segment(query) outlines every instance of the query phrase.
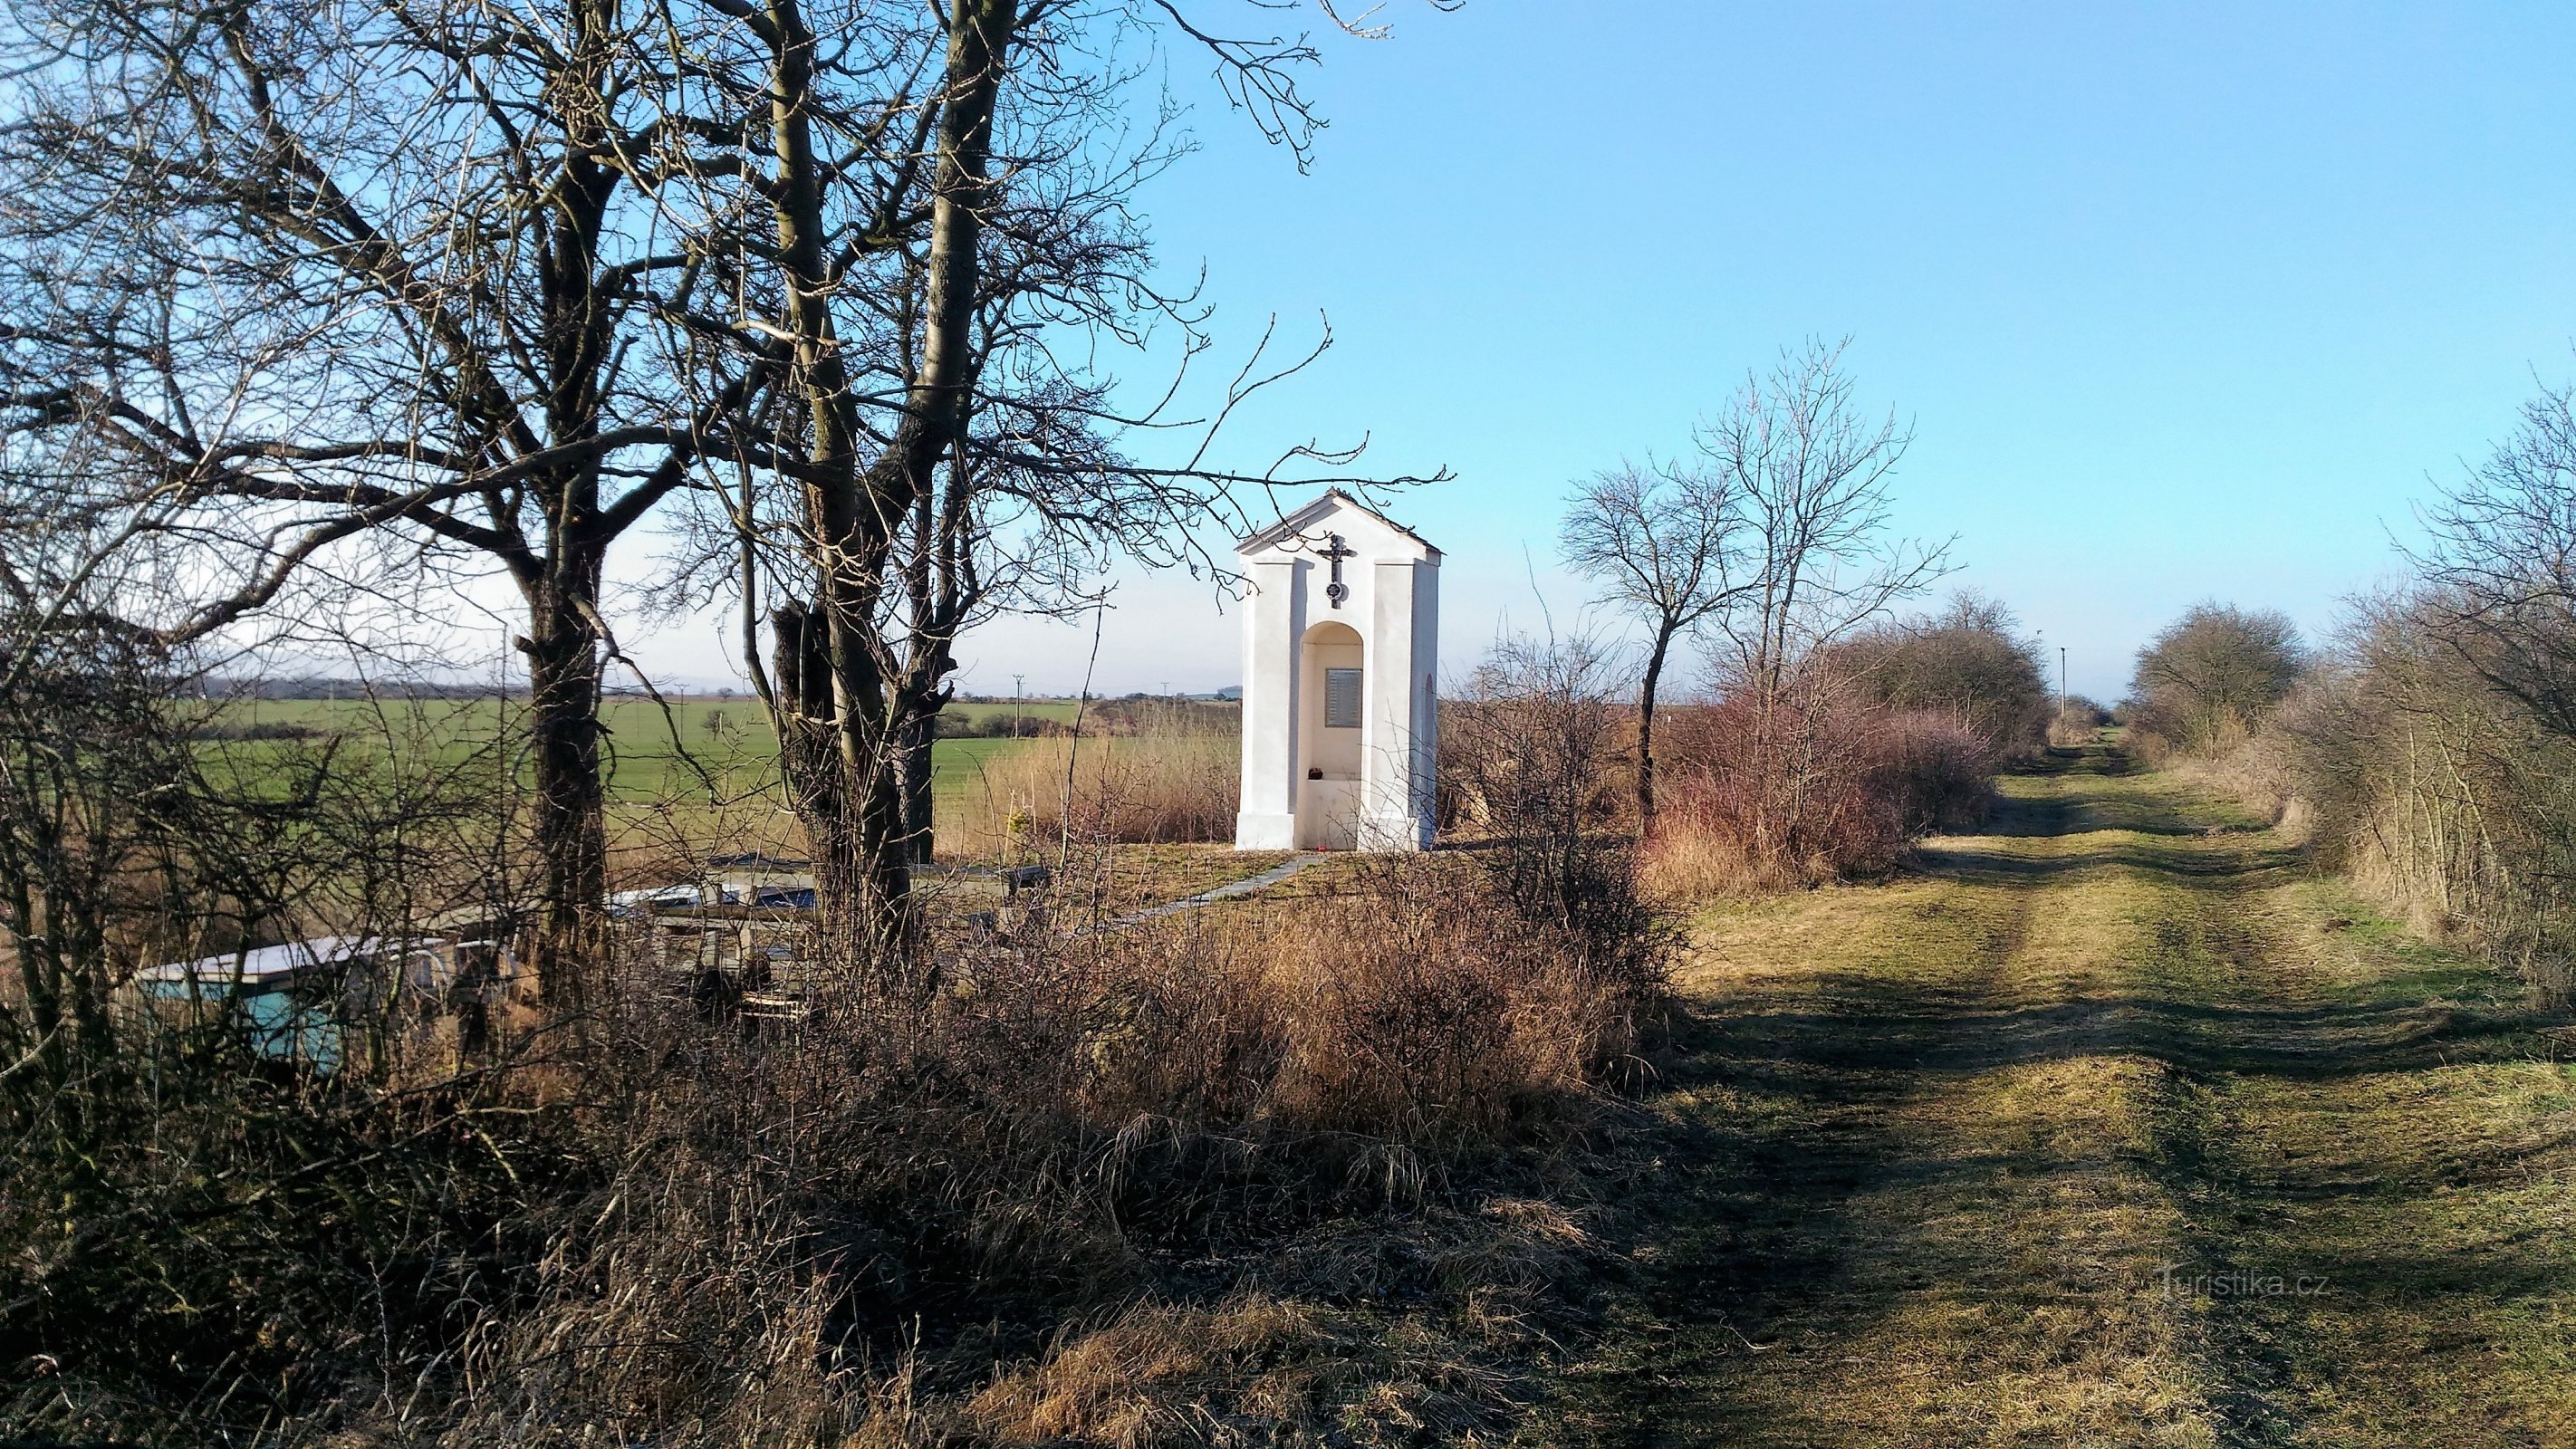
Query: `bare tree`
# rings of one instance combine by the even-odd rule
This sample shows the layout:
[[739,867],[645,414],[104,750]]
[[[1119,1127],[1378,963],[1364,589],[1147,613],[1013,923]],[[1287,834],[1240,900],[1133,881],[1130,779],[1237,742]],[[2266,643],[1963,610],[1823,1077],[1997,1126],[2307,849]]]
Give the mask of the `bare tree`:
[[1854,381],[1840,366],[1849,339],[1829,344],[1814,340],[1784,357],[1767,378],[1749,374],[1742,389],[1697,430],[1697,444],[1718,484],[1742,500],[1751,533],[1737,605],[1713,620],[1731,650],[1730,672],[1741,685],[1763,696],[1777,695],[1810,651],[1831,644],[1948,572],[1947,547],[1891,538],[1892,478],[1913,438],[1891,413],[1873,422],[1854,404]]
[[604,874],[599,677],[613,650],[598,598],[609,547],[671,494],[698,493],[751,617],[775,603],[769,667],[752,660],[831,901],[862,904],[872,939],[899,933],[911,863],[927,850],[928,736],[962,632],[1005,607],[1076,608],[1107,557],[1193,561],[1188,526],[1232,510],[1231,488],[1300,480],[1281,470],[1318,462],[1335,482],[1351,454],[1304,446],[1250,472],[1210,466],[1216,431],[1245,396],[1303,364],[1246,367],[1179,462],[1149,468],[1115,446],[1119,433],[1187,422],[1156,408],[1122,414],[1102,350],[1144,347],[1157,320],[1180,326],[1186,355],[1206,347],[1203,308],[1155,289],[1134,191],[1182,149],[1121,99],[1150,64],[1137,39],[1167,32],[1214,60],[1229,98],[1302,157],[1314,124],[1291,73],[1317,55],[1303,37],[1230,39],[1160,0],[939,0],[939,4],[333,0],[301,8],[93,2],[13,11],[24,105],[0,139],[13,197],[7,398],[17,430],[87,429],[120,460],[116,488],[189,505],[169,533],[240,579],[171,633],[217,631],[330,569],[362,592],[388,564],[459,559],[503,572],[525,598],[548,932],[570,954],[595,932]]
[[2485,682],[2524,705],[2550,732],[2576,740],[2576,389],[2554,386],[2523,403],[2518,427],[2475,472],[2446,491],[2426,513],[2429,539],[2408,555],[2429,585],[2421,606],[2425,621]]
[[1806,869],[1805,842],[1832,837],[1865,755],[1852,718],[1856,693],[1828,662],[1833,646],[1946,573],[1946,543],[1929,546],[1892,536],[1892,478],[1912,438],[1891,413],[1873,421],[1853,403],[1854,382],[1839,366],[1846,343],[1811,342],[1784,355],[1768,376],[1749,374],[1741,390],[1695,431],[1704,466],[1745,512],[1744,541],[1732,554],[1728,605],[1708,620],[1718,648],[1712,667],[1731,736],[1724,748],[1750,808],[1743,813],[1748,854],[1777,868]]
[[1753,588],[1732,553],[1749,528],[1742,499],[1724,474],[1704,467],[1659,466],[1627,464],[1601,472],[1574,492],[1560,535],[1560,553],[1571,569],[1594,582],[1603,600],[1642,618],[1648,639],[1638,694],[1637,804],[1643,833],[1651,837],[1656,824],[1654,726],[1659,690],[1674,641],[1729,607]]
[[161,534],[233,580],[161,625],[173,639],[213,634],[334,574],[362,601],[392,568],[434,559],[504,575],[522,597],[544,910],[543,963],[548,980],[596,934],[605,867],[599,690],[607,637],[599,595],[610,546],[678,487],[762,381],[759,360],[678,358],[660,352],[654,319],[692,276],[693,259],[659,243],[663,220],[636,163],[665,123],[635,35],[657,23],[650,9],[579,0],[523,7],[466,0],[334,0],[305,7],[98,2],[11,9],[18,109],[0,133],[1,221],[11,239],[4,319],[17,346],[0,386],[13,432],[88,432],[113,468],[90,483],[172,505]]
[[[673,66],[707,95],[685,109],[738,119],[665,148],[663,190],[709,221],[708,286],[674,320],[697,343],[778,358],[778,374],[754,402],[764,456],[745,459],[700,554],[711,580],[727,570],[744,603],[746,663],[779,728],[790,794],[813,842],[823,902],[879,962],[903,957],[912,868],[929,854],[929,723],[946,703],[958,639],[1002,611],[1066,612],[1099,605],[1087,582],[1113,558],[1207,567],[1188,530],[1207,521],[1247,524],[1252,501],[1282,482],[1372,482],[1342,473],[1357,451],[1291,446],[1264,469],[1236,471],[1212,463],[1219,430],[1246,397],[1311,363],[1318,348],[1266,367],[1267,336],[1206,417],[1122,408],[1107,357],[1144,348],[1158,326],[1177,330],[1185,357],[1209,347],[1203,307],[1159,289],[1133,197],[1177,152],[1160,127],[1128,128],[1123,97],[1144,59],[1121,46],[1167,28],[1215,60],[1227,89],[1273,136],[1301,149],[1312,125],[1289,71],[1315,56],[1303,39],[1227,40],[1156,2],[1075,5],[1064,0],[942,0],[936,25],[905,29],[865,6],[830,21],[793,2],[675,32]],[[1149,465],[1121,442],[1157,430],[1191,437],[1175,461]],[[854,46],[847,37],[873,23],[880,38]],[[887,74],[920,78],[889,92]]]

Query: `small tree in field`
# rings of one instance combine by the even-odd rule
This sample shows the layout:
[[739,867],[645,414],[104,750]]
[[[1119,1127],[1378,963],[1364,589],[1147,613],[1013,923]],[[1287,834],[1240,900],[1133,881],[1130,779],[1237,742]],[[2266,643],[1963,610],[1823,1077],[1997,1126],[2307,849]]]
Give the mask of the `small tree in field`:
[[1724,475],[1702,468],[1624,465],[1601,472],[1574,493],[1561,533],[1560,552],[1570,568],[1594,582],[1604,601],[1639,616],[1646,624],[1648,643],[1638,694],[1638,742],[1635,790],[1642,831],[1652,836],[1656,822],[1654,728],[1659,689],[1674,642],[1740,597],[1750,585],[1731,579],[1728,551],[1749,527],[1738,495]]
[[1893,476],[1912,438],[1891,413],[1873,419],[1856,405],[1854,379],[1840,367],[1844,344],[1818,341],[1784,355],[1769,375],[1748,375],[1741,390],[1701,426],[1696,437],[1706,467],[1744,511],[1739,580],[1709,624],[1720,645],[1715,681],[1737,738],[1729,742],[1740,799],[1753,802],[1735,821],[1751,855],[1771,862],[1817,832],[1817,820],[1860,756],[1845,748],[1854,691],[1824,660],[1828,651],[1946,573],[1946,544],[1929,546],[1893,535]]
[[2130,703],[2134,728],[2154,742],[2189,753],[2213,753],[2253,729],[2264,713],[2286,696],[2306,668],[2306,655],[2294,623],[2278,611],[2248,611],[2212,602],[2195,605],[2139,652]]
[[1784,357],[1768,376],[1748,375],[1741,390],[1698,429],[1697,443],[1712,472],[1742,503],[1749,530],[1740,567],[1746,578],[1713,621],[1727,647],[1722,666],[1736,688],[1767,699],[1789,688],[1813,651],[1830,646],[1947,573],[1947,544],[1930,546],[1892,537],[1893,476],[1913,438],[1892,414],[1872,420],[1854,402],[1854,380],[1840,365],[1847,342],[1812,342]]

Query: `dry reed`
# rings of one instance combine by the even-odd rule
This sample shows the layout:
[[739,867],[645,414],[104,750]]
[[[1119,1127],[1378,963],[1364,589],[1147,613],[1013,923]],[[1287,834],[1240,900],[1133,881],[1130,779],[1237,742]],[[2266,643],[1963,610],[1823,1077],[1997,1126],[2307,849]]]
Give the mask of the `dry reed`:
[[1011,748],[981,763],[942,824],[943,848],[968,858],[991,858],[1056,842],[1068,833],[1076,839],[1132,843],[1170,843],[1226,840],[1233,836],[1239,789],[1238,747],[1233,736],[1148,733],[1124,736],[1039,738]]

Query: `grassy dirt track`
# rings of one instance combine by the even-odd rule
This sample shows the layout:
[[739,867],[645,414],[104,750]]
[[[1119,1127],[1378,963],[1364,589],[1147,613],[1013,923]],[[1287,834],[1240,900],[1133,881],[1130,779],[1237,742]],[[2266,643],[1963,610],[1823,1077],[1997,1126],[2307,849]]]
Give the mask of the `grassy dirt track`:
[[1658,1102],[1649,1161],[1613,1188],[1624,1268],[1606,1295],[1598,1333],[1561,1368],[1524,1440],[1554,1445],[2576,1445],[2576,1079],[2564,1044],[2510,976],[2408,937],[2308,870],[2290,843],[2238,812],[2096,745],[2010,779],[1989,834],[1930,841],[1915,875],[1727,908],[1700,919],[1683,982],[1688,1014]]

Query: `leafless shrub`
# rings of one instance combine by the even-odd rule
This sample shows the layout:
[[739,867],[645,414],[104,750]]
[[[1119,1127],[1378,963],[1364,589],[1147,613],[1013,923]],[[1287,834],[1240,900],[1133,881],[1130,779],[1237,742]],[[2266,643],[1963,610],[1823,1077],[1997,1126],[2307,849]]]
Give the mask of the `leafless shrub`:
[[1961,721],[1999,760],[2028,756],[2042,747],[2056,705],[2048,689],[2035,642],[2018,634],[2019,622],[2008,608],[1982,596],[1962,591],[1941,614],[1866,627],[1832,649],[1832,664],[1877,704],[1898,711],[1936,711]]
[[[592,1081],[583,1135],[601,1173],[585,1192],[547,1210],[560,1235],[533,1304],[493,1314],[473,1346],[476,1383],[464,1441],[599,1428],[665,1442],[761,1442],[766,1435],[1104,1432],[1182,1412],[1259,1414],[1258,1383],[1226,1382],[1227,1345],[1282,1355],[1281,1372],[1322,1374],[1330,1391],[1277,1411],[1312,1416],[1367,1412],[1348,1397],[1348,1349],[1329,1307],[1276,1303],[1255,1278],[1205,1280],[1244,1244],[1349,1232],[1347,1216],[1383,1206],[1438,1212],[1462,1176],[1492,1171],[1500,1153],[1548,1149],[1582,1130],[1599,1094],[1631,1061],[1661,962],[1631,962],[1615,973],[1581,940],[1503,911],[1484,874],[1455,859],[1372,861],[1353,886],[1288,912],[1213,912],[1122,932],[1038,935],[960,961],[951,989],[928,1001],[837,995],[783,1035],[686,1030],[667,1016],[623,1019],[621,1062]],[[1134,1302],[1182,1258],[1207,1306],[1127,1307],[1110,1328],[1074,1333],[1103,1306]],[[939,1337],[955,1314],[1005,1330],[921,1344],[922,1323]],[[1345,1355],[1344,1367],[1289,1369],[1299,1355]],[[1185,1347],[1165,1331],[1187,1323],[1203,1336]]]
[[2320,856],[2430,933],[2463,937],[2522,970],[2542,998],[2569,1001],[2576,945],[2576,749],[2518,697],[2493,687],[2444,634],[2459,601],[2427,592],[2383,597],[2359,605],[2330,666],[2300,688],[2230,765],[2239,788],[2260,800],[2297,801],[2310,811]]
[[1887,710],[1852,682],[1820,667],[1795,679],[1766,705],[1744,695],[1692,709],[1674,731],[1675,799],[1671,839],[1648,852],[1648,877],[1659,893],[1681,897],[1736,891],[1794,888],[1885,872],[1896,864],[1912,838],[1929,830],[1963,828],[1983,818],[1997,758],[1984,739],[1960,718],[1938,711]]
[[2112,712],[2096,701],[2081,695],[2073,695],[2061,700],[2048,723],[2047,742],[2051,747],[2068,748],[2093,740],[2099,731],[2114,722]]
[[2267,712],[2289,693],[2308,665],[2308,655],[2291,620],[2276,611],[2245,611],[2212,602],[2194,605],[2139,652],[2127,714],[2131,746],[2152,763],[2177,755],[2213,758],[2225,754],[2252,736]]
[[1936,831],[1967,829],[1983,821],[1991,802],[1998,754],[1983,731],[1947,710],[1905,710],[1886,713],[1874,722],[1867,778],[1871,785],[1898,802],[1899,817],[1909,836]]
[[1612,658],[1599,644],[1584,638],[1540,640],[1520,637],[1502,640],[1442,712],[1442,790],[1487,836],[1479,855],[1516,912],[1527,920],[1569,931],[1609,956],[1655,951],[1662,926],[1637,890],[1635,851],[1619,828],[1624,790],[1613,747],[1619,731]]
[[1364,891],[1337,911],[1299,918],[1295,941],[1274,978],[1294,993],[1302,1026],[1286,1092],[1297,1103],[1290,1120],[1453,1151],[1568,1126],[1564,1109],[1633,1062],[1640,1014],[1658,1002],[1670,940],[1624,881],[1625,853],[1591,862],[1593,888],[1603,896],[1553,922],[1533,921],[1523,894],[1529,887],[1508,868],[1487,870],[1487,881],[1461,880],[1445,861],[1379,860],[1363,875]]
[[[221,702],[185,701],[184,675],[154,637],[103,616],[57,614],[0,631],[0,924],[15,979],[0,995],[0,1240],[0,1355],[45,1369],[0,1391],[0,1426],[35,1438],[203,1440],[357,1408],[381,1413],[454,1343],[457,1303],[511,1299],[510,1265],[539,1251],[515,1225],[561,1170],[546,1131],[485,1097],[424,1022],[440,1004],[395,964],[359,956],[259,1002],[305,1015],[263,1018],[223,974],[226,957],[264,943],[322,933],[379,941],[406,939],[422,920],[475,894],[508,772],[335,740],[206,739]],[[215,965],[151,996],[135,980],[143,968],[211,956]]]

